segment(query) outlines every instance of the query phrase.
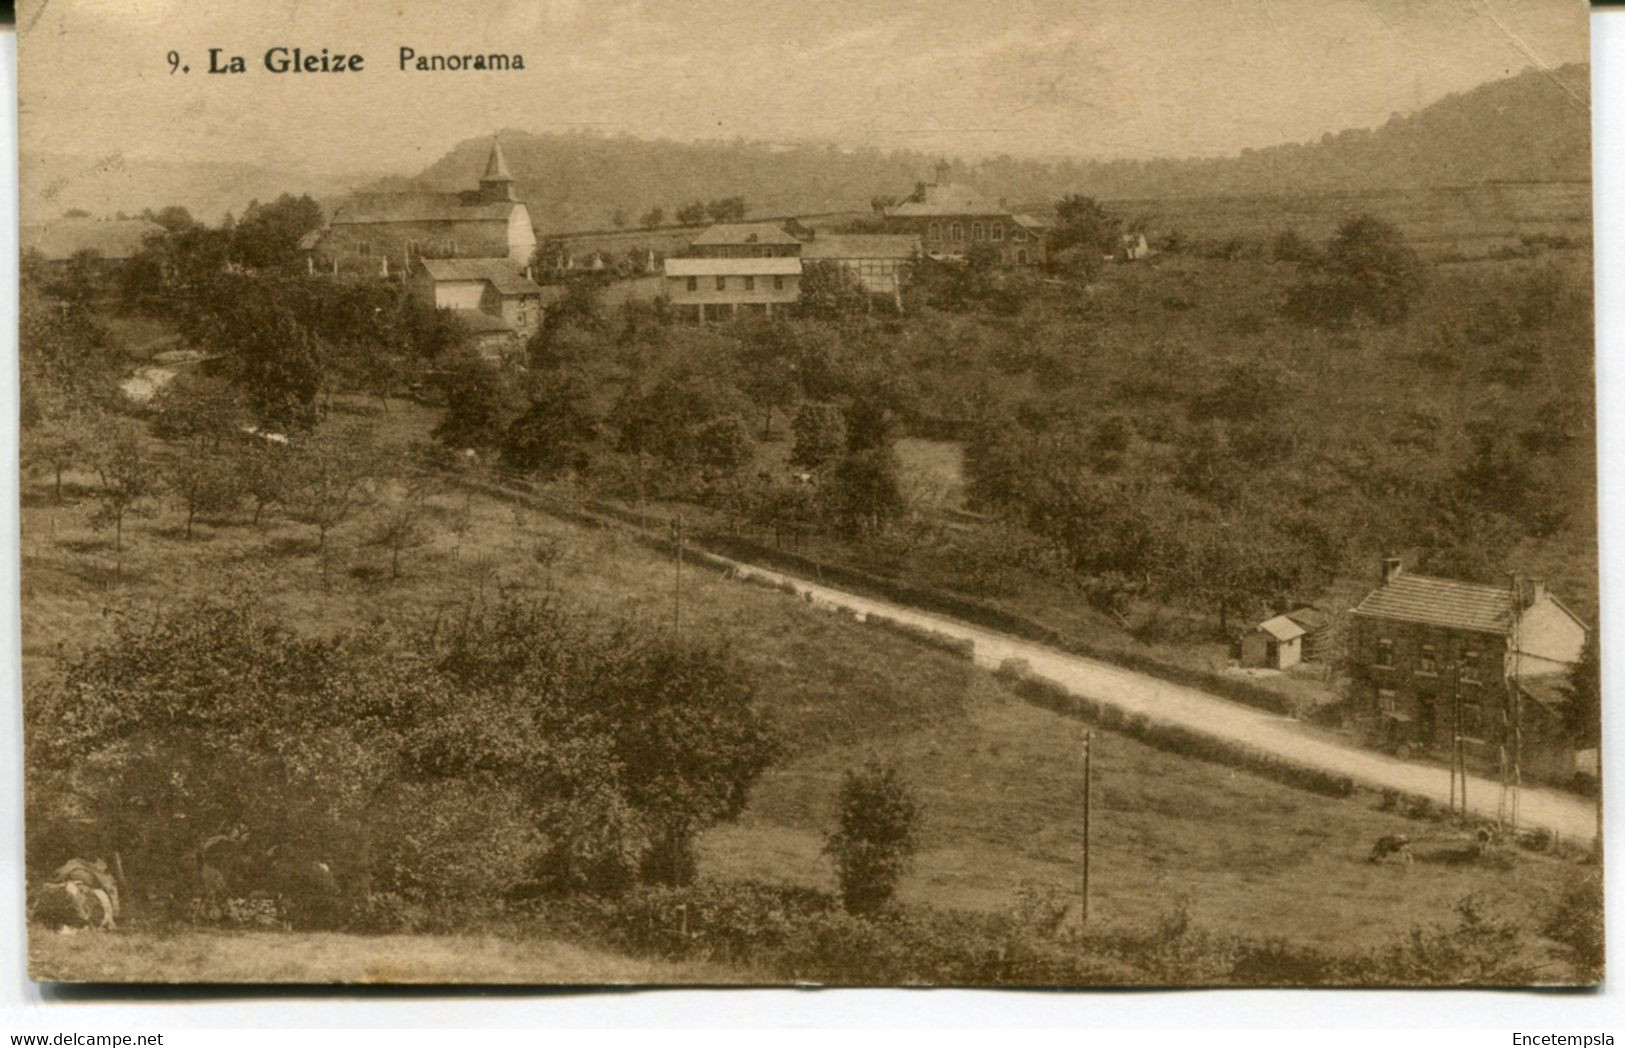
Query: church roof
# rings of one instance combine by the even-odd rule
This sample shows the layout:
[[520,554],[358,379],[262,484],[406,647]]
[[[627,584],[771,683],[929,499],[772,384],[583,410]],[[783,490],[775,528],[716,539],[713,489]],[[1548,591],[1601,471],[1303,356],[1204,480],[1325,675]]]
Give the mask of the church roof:
[[509,170],[499,141],[494,141],[481,182],[498,181],[513,181],[513,177]]
[[332,225],[428,221],[451,221],[507,223],[514,208],[524,206],[514,201],[480,202],[476,195],[451,192],[372,193],[360,196],[337,210],[330,221]]
[[517,263],[505,258],[451,258],[447,259],[419,259],[420,263],[432,280],[439,282],[482,281],[490,283],[502,295],[540,295],[541,287],[528,278]]
[[136,254],[147,236],[165,233],[164,228],[146,219],[117,219],[71,218],[21,228],[20,239],[22,248],[37,250],[51,261],[67,260],[80,251],[91,250],[110,260],[125,260]]

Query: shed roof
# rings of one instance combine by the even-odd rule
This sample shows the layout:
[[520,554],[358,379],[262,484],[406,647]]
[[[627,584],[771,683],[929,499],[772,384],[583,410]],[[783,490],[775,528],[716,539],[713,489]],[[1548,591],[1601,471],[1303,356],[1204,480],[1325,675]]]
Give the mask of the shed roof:
[[1280,615],[1260,623],[1257,629],[1269,633],[1280,641],[1290,641],[1303,636],[1307,631],[1297,623],[1287,616]]
[[127,260],[139,251],[147,236],[164,234],[164,228],[146,219],[122,219],[66,218],[46,223],[24,227],[19,231],[22,248],[36,250],[52,261],[66,260],[82,250],[91,250],[110,260]]
[[526,276],[517,263],[505,258],[454,258],[450,259],[420,259],[419,264],[435,282],[482,281],[492,284],[499,293],[505,295],[540,295],[541,287]]
[[334,213],[330,225],[423,221],[508,222],[514,208],[524,206],[516,201],[481,201],[477,195],[452,192],[412,192],[362,195],[342,206]]
[[691,242],[695,245],[709,246],[716,245],[768,244],[791,245],[802,243],[797,238],[789,234],[781,227],[772,223],[747,223],[735,224],[723,223],[710,226]]
[[1505,588],[1411,574],[1402,573],[1371,592],[1353,611],[1358,615],[1506,635],[1515,615],[1512,592]]
[[820,234],[814,239],[805,243],[802,252],[803,259],[912,259],[920,247],[918,237],[896,234]]
[[714,258],[705,257],[688,258],[667,258],[664,263],[666,277],[749,275],[800,275],[802,267],[801,259],[796,257]]

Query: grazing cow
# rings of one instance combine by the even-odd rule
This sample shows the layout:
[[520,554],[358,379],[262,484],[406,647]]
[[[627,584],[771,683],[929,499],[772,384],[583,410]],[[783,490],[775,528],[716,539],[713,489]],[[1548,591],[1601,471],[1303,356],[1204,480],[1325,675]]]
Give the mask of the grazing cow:
[[1400,834],[1378,837],[1367,859],[1372,863],[1382,863],[1390,857],[1395,857],[1406,865],[1413,861],[1411,842],[1407,835]]

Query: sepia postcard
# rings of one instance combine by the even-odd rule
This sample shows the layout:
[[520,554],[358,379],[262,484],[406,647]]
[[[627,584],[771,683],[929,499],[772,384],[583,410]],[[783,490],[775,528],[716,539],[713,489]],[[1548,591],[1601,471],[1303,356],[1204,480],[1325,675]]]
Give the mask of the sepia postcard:
[[1604,977],[1589,11],[1583,0],[1014,0],[843,0],[790,4],[470,0],[460,4],[30,0],[18,10],[20,191],[20,542],[29,974],[39,982],[1054,986],[1596,986]]

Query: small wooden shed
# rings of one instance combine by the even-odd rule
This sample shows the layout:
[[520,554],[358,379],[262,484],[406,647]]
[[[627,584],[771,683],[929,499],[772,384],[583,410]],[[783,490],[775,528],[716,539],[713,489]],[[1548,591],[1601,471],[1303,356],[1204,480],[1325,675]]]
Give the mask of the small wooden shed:
[[1287,615],[1278,615],[1259,624],[1241,638],[1240,662],[1242,666],[1276,669],[1286,669],[1302,661],[1302,640],[1308,631]]

